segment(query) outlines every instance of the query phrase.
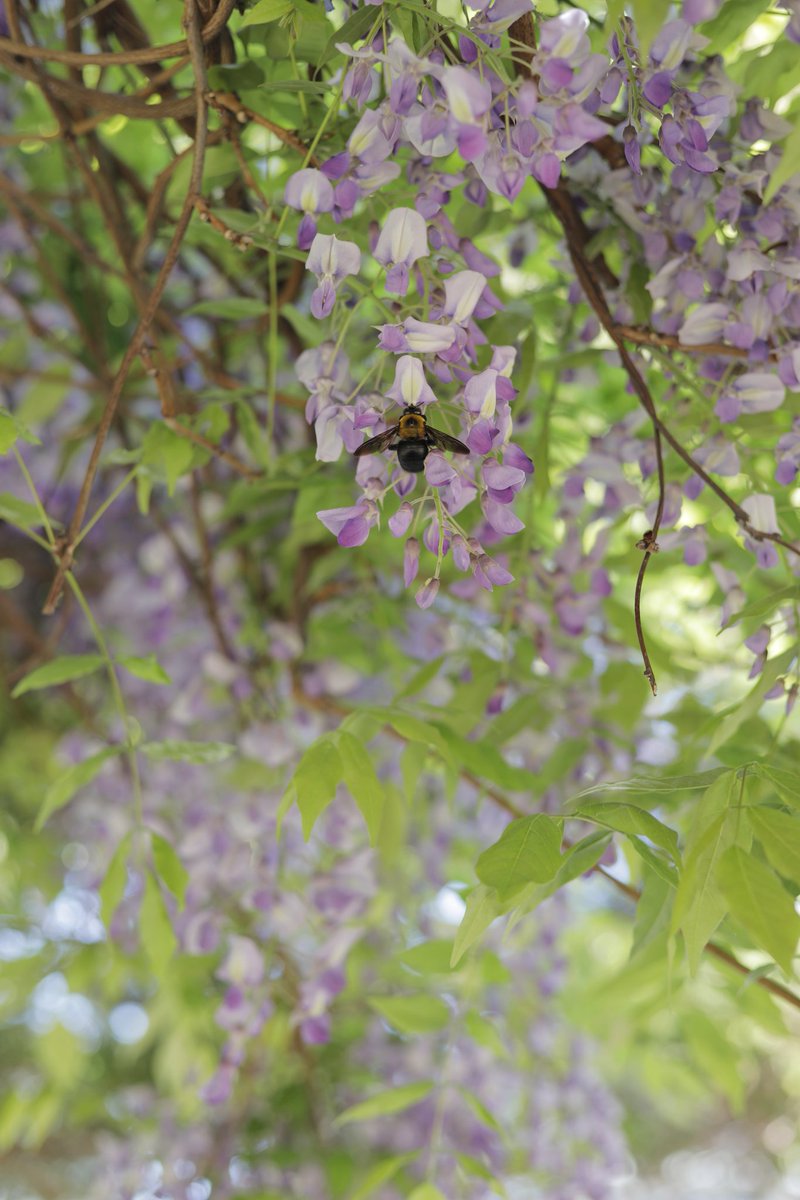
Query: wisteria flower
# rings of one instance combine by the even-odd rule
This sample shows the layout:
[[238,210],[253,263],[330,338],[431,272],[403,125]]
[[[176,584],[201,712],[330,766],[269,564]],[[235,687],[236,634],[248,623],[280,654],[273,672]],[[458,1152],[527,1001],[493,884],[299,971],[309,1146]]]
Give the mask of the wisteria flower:
[[347,547],[359,546],[366,542],[371,528],[378,521],[378,512],[374,502],[362,501],[361,503],[351,506],[318,511],[316,515],[326,528],[336,536],[339,545]]
[[420,406],[435,402],[436,398],[432,390],[426,381],[422,362],[418,359],[404,354],[398,361],[395,368],[395,375],[393,383],[386,393],[388,397],[405,406]]
[[310,248],[306,264],[307,269],[316,275],[319,285],[313,293],[310,306],[312,314],[319,319],[326,317],[332,310],[336,295],[336,287],[347,275],[357,275],[361,264],[361,251],[355,243],[338,239],[335,235],[316,234]]
[[305,168],[292,175],[287,182],[284,195],[285,204],[304,213],[298,232],[298,245],[300,249],[309,249],[316,233],[316,224],[314,217],[320,213],[330,212],[334,205],[334,194],[332,185],[322,171],[312,168]]
[[374,252],[375,259],[387,269],[386,286],[388,290],[404,296],[408,288],[409,270],[417,260],[429,254],[426,222],[420,214],[410,208],[396,208],[390,212],[385,221]]

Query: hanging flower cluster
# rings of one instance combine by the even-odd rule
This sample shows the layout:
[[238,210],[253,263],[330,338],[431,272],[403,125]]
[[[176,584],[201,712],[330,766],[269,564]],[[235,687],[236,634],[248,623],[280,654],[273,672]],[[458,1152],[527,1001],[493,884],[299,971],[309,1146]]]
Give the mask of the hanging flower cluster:
[[[285,204],[303,214],[297,234],[299,248],[308,250],[307,266],[319,282],[310,302],[313,316],[324,319],[333,311],[337,288],[348,275],[358,275],[363,258],[357,244],[317,230],[321,218],[345,225],[365,198],[397,180],[404,165],[415,205],[393,207],[370,237],[371,258],[383,269],[383,309],[392,319],[379,326],[376,350],[384,354],[361,381],[353,380],[341,339],[301,354],[296,370],[310,393],[306,416],[315,426],[318,459],[329,462],[358,448],[364,437],[393,426],[404,407],[416,406],[426,414],[445,400],[448,414],[431,420],[469,447],[471,458],[452,461],[435,451],[426,455],[424,495],[408,501],[414,477],[380,459],[362,457],[355,474],[364,491],[358,503],[317,514],[343,546],[360,546],[379,523],[385,498],[393,491],[404,503],[388,522],[394,536],[405,536],[404,577],[408,587],[419,571],[419,538],[436,559],[434,570],[417,593],[417,603],[425,608],[436,598],[443,558],[452,547],[454,564],[487,589],[512,581],[512,575],[483,548],[524,528],[511,505],[533,470],[531,460],[512,440],[514,346],[488,343],[480,324],[503,307],[488,283],[500,267],[455,229],[444,208],[459,188],[470,203],[485,207],[490,191],[508,203],[517,197],[528,177],[551,187],[557,183],[564,158],[608,130],[589,102],[609,67],[607,56],[591,53],[584,13],[571,12],[544,23],[530,78],[517,81],[497,54],[500,34],[531,5],[525,0],[513,5],[478,6],[459,39],[460,63],[446,62],[440,50],[417,56],[398,33],[378,34],[365,48],[342,47],[353,62],[343,81],[342,97],[363,111],[344,148],[320,166],[297,171],[286,184]],[[477,498],[483,518],[470,530],[456,518]],[[391,370],[394,379],[377,393],[370,380]]]

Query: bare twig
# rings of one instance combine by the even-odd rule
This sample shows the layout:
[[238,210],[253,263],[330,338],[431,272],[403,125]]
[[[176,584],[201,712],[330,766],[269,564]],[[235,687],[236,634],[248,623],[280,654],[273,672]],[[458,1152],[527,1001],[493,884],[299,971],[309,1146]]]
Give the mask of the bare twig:
[[[707,343],[696,345],[683,345],[676,335],[663,334],[651,329],[637,326],[616,325],[615,329],[618,336],[626,341],[639,345],[673,350],[692,355],[728,357],[746,360],[750,357],[749,351],[722,343]],[[780,354],[775,350],[770,350],[768,356],[771,361],[776,361]]]
[[[220,92],[209,92],[206,97],[209,105],[215,109],[230,112],[241,125],[250,122],[257,124],[271,132],[280,140],[297,151],[304,156],[308,155],[308,149],[302,141],[296,135],[243,105],[234,94]],[[308,163],[315,168],[319,163],[315,156],[309,155]]]

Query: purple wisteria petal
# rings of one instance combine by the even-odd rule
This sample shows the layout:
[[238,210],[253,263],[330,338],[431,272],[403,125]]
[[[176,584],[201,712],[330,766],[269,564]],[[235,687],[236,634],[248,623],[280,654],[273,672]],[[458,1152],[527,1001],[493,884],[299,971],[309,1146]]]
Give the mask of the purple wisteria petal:
[[502,504],[485,493],[481,499],[481,508],[488,522],[497,533],[505,535],[511,535],[524,529],[524,524],[506,504]]
[[731,390],[740,402],[744,413],[754,413],[774,410],[781,406],[785,397],[785,386],[775,375],[763,372],[749,372],[734,379],[731,385]]
[[742,503],[742,507],[747,514],[752,525],[760,531],[770,533],[778,533],[779,529],[774,499],[771,495],[764,493],[750,495]]
[[486,278],[481,272],[467,270],[459,272],[449,277],[445,282],[445,294],[444,315],[459,324],[465,324],[472,315],[487,284]]
[[419,589],[415,595],[415,603],[422,609],[428,609],[434,602],[439,590],[439,579],[431,578]]
[[370,529],[377,519],[377,512],[373,504],[365,501],[353,506],[317,511],[317,517],[336,538],[340,545],[351,547],[363,544],[367,539]]
[[397,362],[395,369],[395,376],[392,386],[387,390],[386,395],[405,406],[418,405],[423,405],[435,402],[436,398],[432,390],[426,381],[422,362],[418,359],[408,355],[403,355]]
[[479,557],[478,562],[485,576],[492,585],[497,586],[504,586],[514,581],[514,577],[504,566],[486,554]]
[[323,319],[329,315],[333,308],[336,297],[336,288],[330,280],[326,279],[313,291],[310,303],[310,310],[313,316],[318,319]]
[[228,982],[245,987],[257,986],[265,976],[265,967],[263,954],[254,941],[247,937],[236,935],[228,935],[228,950],[225,958],[217,971],[218,977]]
[[699,345],[716,341],[721,337],[729,312],[727,305],[719,301],[700,305],[692,311],[683,323],[678,332],[679,341],[684,345],[690,346]]
[[284,194],[284,201],[290,207],[307,214],[314,214],[331,211],[334,202],[333,187],[322,171],[312,168],[305,168],[292,175],[287,182]]
[[403,296],[407,293],[409,281],[409,271],[405,263],[391,265],[387,271],[385,282],[385,287],[388,292]]
[[493,441],[499,430],[488,419],[480,418],[470,430],[466,439],[468,447],[476,454],[485,455],[492,449]]
[[409,267],[421,257],[426,257],[429,253],[426,222],[422,216],[412,208],[396,208],[391,211],[384,222],[374,253],[375,259],[384,266],[402,264]]
[[410,352],[414,354],[427,354],[442,353],[452,347],[456,338],[456,332],[452,325],[442,325],[409,317],[399,326],[384,325],[379,327],[381,332],[379,344],[382,348],[396,353]]
[[470,411],[476,413],[482,418],[488,419],[494,415],[496,409],[497,393],[497,371],[490,367],[471,378],[467,383],[464,390],[465,403]]
[[404,547],[403,564],[403,575],[405,587],[409,587],[418,574],[420,550],[418,538],[412,537],[407,539]]
[[362,515],[346,521],[337,535],[337,541],[341,546],[350,548],[364,544],[368,538],[372,522]]
[[715,16],[722,4],[723,0],[684,0],[682,11],[683,19],[692,24],[700,24],[710,20]]
[[453,560],[458,570],[465,571],[469,569],[471,559],[468,546],[463,536],[456,534],[453,539],[451,549]]
[[390,530],[395,537],[399,537],[404,535],[410,526],[413,515],[413,508],[408,502],[404,502],[388,521],[388,526]]
[[355,243],[339,239],[334,235],[317,234],[310,248],[306,263],[306,268],[320,278],[326,277],[337,283],[347,276],[357,274],[361,265],[361,251]]
[[532,475],[534,472],[534,465],[532,461],[522,449],[513,443],[509,443],[506,447],[503,454],[503,459],[504,465],[516,468],[521,471],[526,475]]
[[313,242],[317,232],[316,220],[312,214],[305,214],[301,220],[298,230],[298,236],[297,238],[298,248],[302,250],[307,250]]
[[366,109],[348,139],[348,150],[352,156],[369,165],[382,163],[392,152],[394,145],[393,139],[387,136],[379,110]]
[[482,477],[487,486],[494,491],[499,491],[510,489],[515,492],[523,486],[526,476],[524,471],[518,468],[501,464],[492,459],[482,466]]
[[424,466],[424,472],[427,483],[435,487],[441,487],[449,483],[457,477],[457,472],[441,453],[433,452],[428,454]]

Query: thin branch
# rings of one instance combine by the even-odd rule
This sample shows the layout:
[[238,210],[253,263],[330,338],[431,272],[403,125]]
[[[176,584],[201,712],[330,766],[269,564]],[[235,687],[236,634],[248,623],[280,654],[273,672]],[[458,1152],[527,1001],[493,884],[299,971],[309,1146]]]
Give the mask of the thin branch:
[[[663,334],[651,329],[637,326],[615,325],[616,335],[624,340],[638,345],[678,351],[682,353],[694,355],[727,357],[748,360],[751,354],[748,350],[722,343],[707,343],[691,345],[683,345],[676,335]],[[771,349],[768,355],[769,361],[777,361],[779,354],[777,350]]]
[[315,156],[308,154],[308,149],[298,136],[243,105],[234,94],[212,91],[207,93],[206,99],[211,107],[217,110],[231,113],[240,124],[251,122],[257,124],[271,132],[280,140],[304,156],[308,155],[307,161],[310,166],[317,167],[319,163]]
[[85,476],[61,552],[61,561],[43,609],[47,615],[54,611],[63,590],[66,573],[71,567],[75,539],[80,531],[105,442],[111,427],[128,373],[144,342],[179,254],[194,208],[195,199],[201,192],[208,124],[208,109],[205,101],[206,85],[206,71],[198,23],[196,0],[185,0],[184,22],[196,80],[196,129],[192,170],[188,189],[175,229],[147,304],[123,357],[101,419]]
[[263,473],[249,467],[236,456],[193,430],[181,424],[177,420],[168,417],[165,421],[166,426],[178,435],[210,452],[228,465],[238,474],[245,478],[252,480],[260,478]]
[[[13,39],[0,37],[0,54],[45,61],[52,61],[78,67],[146,64],[191,53],[191,39],[187,38],[179,41],[158,46],[152,46],[121,52],[102,52],[91,54],[84,54],[29,45],[23,42],[19,34]],[[238,0],[220,0],[219,6],[199,35],[203,44],[214,40],[224,28]]]

